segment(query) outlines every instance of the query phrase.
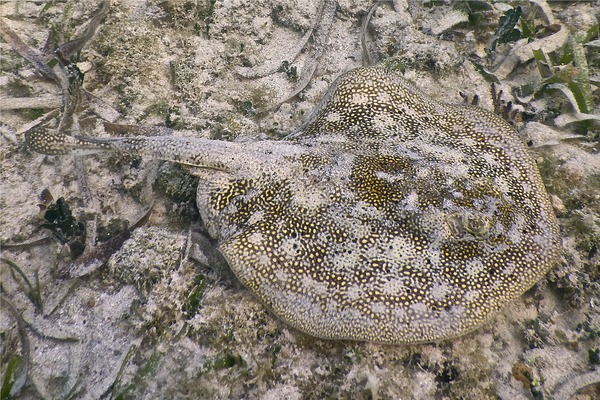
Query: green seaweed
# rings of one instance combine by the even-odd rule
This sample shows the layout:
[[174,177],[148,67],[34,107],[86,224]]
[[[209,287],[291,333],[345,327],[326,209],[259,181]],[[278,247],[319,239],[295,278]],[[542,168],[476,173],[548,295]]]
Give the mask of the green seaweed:
[[234,366],[245,367],[247,363],[243,359],[239,354],[226,353],[221,356],[209,361],[208,368],[212,368],[216,370],[227,369],[234,367]]
[[582,34],[577,34],[572,36],[569,42],[569,46],[573,56],[573,63],[576,69],[576,72],[570,81],[567,83],[574,95],[579,109],[578,111],[584,113],[590,113],[593,109],[593,98],[590,81],[589,70],[583,45],[586,36]]
[[201,301],[206,289],[208,285],[206,279],[203,275],[200,274],[195,277],[192,288],[190,290],[185,302],[182,307],[182,311],[186,319],[190,319],[194,317],[197,313],[201,307]]
[[182,120],[181,115],[181,111],[180,107],[176,106],[169,106],[165,113],[166,114],[165,119],[165,127],[173,129],[184,129],[185,125]]
[[500,17],[497,30],[492,37],[485,50],[488,55],[495,51],[497,44],[513,42],[522,38],[522,34],[520,30],[515,28],[515,27],[521,16],[522,10],[520,6],[516,7],[506,11],[503,16]]
[[145,381],[155,372],[160,362],[162,355],[157,351],[153,351],[144,365],[137,369],[134,375],[131,379],[131,382],[122,388],[119,388],[123,379],[125,368],[137,352],[137,347],[133,344],[128,351],[120,368],[119,372],[115,381],[113,382],[110,399],[119,400],[134,399],[139,397],[133,394],[134,391],[142,386]]
[[216,0],[204,0],[200,1],[182,0],[170,0],[159,3],[158,6],[164,10],[166,15],[165,20],[173,27],[178,28],[191,29],[197,34],[205,34],[208,38],[210,31],[210,27],[214,18],[214,8]]
[[459,378],[460,374],[459,370],[451,362],[445,361],[442,365],[442,367],[436,374],[434,379],[438,386],[438,388],[442,388],[446,385],[451,383]]
[[461,11],[465,11],[468,16],[468,25],[470,28],[481,29],[487,28],[487,24],[492,14],[493,8],[491,4],[483,0],[467,0],[454,3],[454,8]]
[[7,400],[12,398],[11,393],[16,377],[20,368],[22,364],[22,360],[20,356],[16,355],[11,355],[6,365],[6,371],[3,379],[2,380],[2,386],[0,389],[0,400]]
[[543,348],[545,344],[548,340],[551,333],[549,327],[549,316],[541,314],[538,318],[534,319],[526,320],[524,323],[523,335],[529,349],[539,348]]
[[160,167],[157,179],[157,188],[170,199],[177,202],[192,203],[195,201],[196,192],[198,184],[198,178],[192,175],[191,175],[180,166],[171,164],[165,164]]
[[34,109],[30,109],[24,110],[24,114],[25,118],[31,121],[33,121],[39,118],[45,114],[47,112],[43,109],[39,108],[32,108]]
[[597,347],[592,349],[588,349],[588,360],[591,365],[594,366],[600,365],[600,348]]
[[63,244],[67,244],[70,248],[72,257],[75,258],[83,253],[85,246],[86,231],[85,226],[82,222],[78,222],[73,215],[70,206],[62,196],[56,202],[49,205],[46,210],[43,217],[47,222],[42,224],[41,226],[51,231],[56,238]]
[[[123,378],[125,370],[129,362],[135,353],[137,349],[136,345],[132,344],[129,348],[120,366],[118,373],[110,388],[111,392],[114,392],[116,388],[118,388]],[[111,393],[110,399],[114,398]]]
[[238,105],[238,109],[241,111],[244,116],[247,116],[251,117],[256,115],[257,113],[251,101],[243,101]]
[[289,61],[285,60],[284,60],[278,69],[277,72],[281,72],[285,73],[287,77],[290,81],[294,82],[298,80],[298,73],[297,68],[296,66],[292,66]]
[[534,59],[541,78],[538,82],[526,84],[516,91],[522,96],[531,96],[539,98],[550,92],[562,93],[569,102],[574,113],[582,116],[576,124],[579,131],[589,134],[589,139],[594,139],[594,135],[593,126],[593,121],[584,117],[592,114],[595,107],[595,102],[590,77],[590,69],[587,60],[587,56],[584,45],[598,34],[598,25],[594,25],[587,32],[572,34],[562,50],[548,55],[541,49],[533,50]]
[[383,65],[385,68],[403,73],[406,71],[407,67],[406,63],[401,59],[397,57],[388,57],[383,61]]
[[15,262],[9,259],[0,256],[0,261],[4,262],[10,267],[12,271],[17,273],[21,277],[25,283],[28,289],[27,294],[30,300],[39,311],[43,311],[43,301],[41,293],[41,286],[39,281],[39,277],[36,270],[35,277],[35,284],[32,284],[20,266]]
[[593,324],[588,320],[580,323],[576,326],[575,330],[583,334],[589,340],[595,340],[600,338],[600,326]]
[[476,62],[472,62],[476,70],[480,72],[480,73],[484,78],[487,81],[491,83],[500,84],[500,82],[498,78],[492,73],[488,71],[486,67],[485,67],[481,64]]

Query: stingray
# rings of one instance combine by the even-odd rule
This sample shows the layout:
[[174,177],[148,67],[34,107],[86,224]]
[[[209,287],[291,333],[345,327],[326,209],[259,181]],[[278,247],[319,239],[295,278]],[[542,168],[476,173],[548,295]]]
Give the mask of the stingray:
[[421,92],[392,70],[373,67],[354,69],[339,76],[307,121],[296,131],[281,140],[266,140],[240,143],[199,138],[168,136],[107,138],[66,136],[63,132],[37,128],[25,134],[29,147],[36,152],[58,156],[79,149],[115,151],[191,165],[200,179],[197,191],[197,207],[210,235],[219,241],[218,248],[239,280],[281,320],[307,334],[326,339],[345,339],[397,344],[439,341],[471,332],[542,278],[555,262],[561,249],[557,222],[536,166],[515,130],[501,118],[478,107],[441,104]]

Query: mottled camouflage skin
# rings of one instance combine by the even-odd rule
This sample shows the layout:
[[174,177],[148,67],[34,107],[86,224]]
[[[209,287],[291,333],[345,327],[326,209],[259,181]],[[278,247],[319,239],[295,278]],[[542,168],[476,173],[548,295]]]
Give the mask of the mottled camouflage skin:
[[58,153],[81,147],[106,148],[160,158],[200,167],[197,204],[211,235],[220,240],[220,249],[239,279],[280,318],[304,332],[321,338],[362,340],[389,343],[429,342],[457,336],[472,330],[534,284],[551,268],[559,253],[558,227],[537,168],[510,124],[481,108],[441,104],[421,93],[395,73],[381,68],[354,69],[338,78],[304,126],[284,140],[238,143],[174,137],[125,138],[119,139],[72,138],[41,132],[29,135],[30,146],[43,153]]

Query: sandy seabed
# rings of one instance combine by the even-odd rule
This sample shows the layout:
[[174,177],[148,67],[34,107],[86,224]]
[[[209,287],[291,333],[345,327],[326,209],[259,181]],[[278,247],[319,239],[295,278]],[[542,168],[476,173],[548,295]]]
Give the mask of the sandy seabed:
[[[29,152],[23,144],[23,132],[33,121],[61,106],[61,91],[2,41],[0,81],[1,128],[0,241],[3,245],[1,277],[3,299],[0,327],[2,375],[6,375],[11,359],[29,358],[14,375],[28,376],[15,398],[258,399],[488,399],[599,398],[600,282],[598,242],[600,238],[600,162],[597,127],[591,126],[588,139],[572,125],[552,127],[552,111],[568,112],[568,102],[558,90],[530,101],[530,108],[520,107],[511,89],[542,80],[535,64],[512,43],[499,45],[490,62],[500,79],[504,99],[534,117],[516,122],[539,164],[561,224],[565,253],[557,267],[505,311],[469,335],[439,343],[403,346],[317,340],[287,327],[256,301],[209,252],[209,240],[190,244],[190,231],[202,229],[188,197],[194,179],[174,165],[114,155],[47,157]],[[279,106],[296,87],[295,74],[301,77],[322,51],[313,39],[294,61],[286,59],[317,18],[318,1],[113,0],[93,39],[82,50],[77,65],[85,74],[84,87],[94,98],[84,98],[78,112],[80,129],[87,135],[102,134],[100,121],[173,127],[185,135],[234,140],[283,137],[301,124],[339,73],[362,64],[361,24],[370,7],[367,2],[340,0],[318,67],[304,90]],[[460,93],[478,97],[480,106],[493,110],[490,86],[473,63],[474,56],[485,58],[484,48],[497,26],[471,27],[466,10],[446,2],[397,1],[383,2],[374,13],[368,31],[368,46],[375,61],[400,66],[405,76],[425,92],[445,102],[463,103]],[[44,227],[38,205],[43,188],[67,200],[77,218],[108,236],[137,220],[154,200],[152,216],[104,265],[68,280],[58,273],[71,262],[67,249]],[[32,49],[43,49],[52,30],[60,44],[77,36],[98,7],[96,2],[14,0],[0,3],[0,16]],[[522,2],[524,12],[539,7],[534,20],[556,23],[568,32],[583,31],[598,23],[598,5],[592,2],[554,3]],[[253,79],[240,77],[240,69],[291,61],[291,67]],[[484,2],[470,2],[487,10],[479,15],[495,24],[508,5],[483,6]],[[586,47],[591,76],[598,76],[598,45]],[[92,199],[82,194],[79,175],[83,168]],[[536,39],[549,54],[559,46],[551,40]],[[29,98],[26,108],[14,109],[14,98]],[[56,126],[58,114],[48,116],[46,124]],[[205,260],[191,261],[190,252]],[[591,113],[600,114],[597,103]]]

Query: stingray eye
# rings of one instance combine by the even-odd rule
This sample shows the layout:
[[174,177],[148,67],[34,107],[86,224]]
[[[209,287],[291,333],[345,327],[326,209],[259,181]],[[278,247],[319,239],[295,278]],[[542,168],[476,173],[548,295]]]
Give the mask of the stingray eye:
[[489,231],[491,227],[492,223],[491,218],[484,215],[468,215],[463,218],[463,224],[465,231],[466,231],[474,236],[479,237],[485,236]]

